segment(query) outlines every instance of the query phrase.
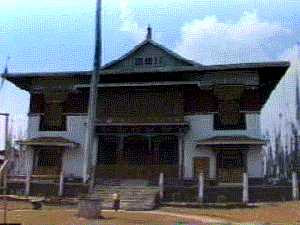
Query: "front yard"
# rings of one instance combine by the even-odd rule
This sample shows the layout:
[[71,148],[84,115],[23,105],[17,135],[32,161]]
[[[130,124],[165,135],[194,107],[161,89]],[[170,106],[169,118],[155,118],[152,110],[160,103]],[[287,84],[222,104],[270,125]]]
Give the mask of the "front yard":
[[[210,218],[214,220],[229,221],[233,223],[268,224],[300,224],[300,201],[294,202],[273,203],[263,204],[253,207],[245,208],[219,209],[210,207],[196,208],[163,207],[152,212],[121,212],[103,211],[102,213],[103,219],[97,220],[89,220],[78,218],[76,206],[65,207],[51,206],[43,206],[43,210],[32,210],[32,206],[29,202],[15,201],[8,201],[8,209],[7,222],[12,223],[20,223],[28,225],[57,225],[80,225],[87,224],[91,225],[95,224],[112,225],[139,225],[143,224],[152,225],[198,224],[202,224],[201,221],[206,221]],[[0,224],[3,222],[3,211],[0,210]],[[0,209],[2,208],[3,204],[0,200]],[[207,222],[207,224],[211,224],[211,222]]]
[[[9,201],[7,205],[8,212],[7,213],[7,223],[20,223],[24,225],[94,225],[98,224],[105,225],[169,225],[202,224],[199,219],[195,218],[186,218],[178,216],[170,215],[160,215],[155,213],[147,212],[126,212],[122,211],[117,213],[110,211],[102,211],[102,219],[94,220],[89,220],[77,217],[77,208],[73,206],[69,207],[47,206],[43,206],[43,210],[32,210],[31,203],[27,202],[19,201]],[[3,223],[3,202],[0,201],[0,224]]]
[[[76,210],[71,210],[47,209],[49,210],[32,211],[34,210],[24,211],[10,211],[8,214],[8,223],[20,223],[28,225],[87,225],[85,224],[92,225],[96,224],[107,225],[155,225],[196,224],[203,224],[198,221],[191,219],[183,219],[176,217],[161,215],[139,213],[129,212],[106,212],[108,211],[102,213],[103,219],[95,220],[89,220],[77,217]],[[1,214],[0,219],[0,224],[3,217]]]

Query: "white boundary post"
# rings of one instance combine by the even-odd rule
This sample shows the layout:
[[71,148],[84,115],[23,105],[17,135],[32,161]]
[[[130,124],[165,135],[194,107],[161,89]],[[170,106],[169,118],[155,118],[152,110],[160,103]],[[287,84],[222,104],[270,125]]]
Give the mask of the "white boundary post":
[[204,174],[201,172],[198,176],[198,201],[201,203],[203,203],[204,191]]
[[298,183],[297,174],[298,173],[294,172],[292,174],[292,188],[293,200],[297,201],[298,199],[299,201],[299,190]]
[[27,173],[25,184],[25,195],[28,196],[29,196],[30,192],[30,180],[31,178],[30,173],[28,170]]
[[160,195],[160,196],[161,201],[164,197],[164,174],[162,173],[160,173],[159,181]]
[[58,194],[60,197],[63,196],[64,186],[64,171],[62,170],[60,174],[59,190],[59,193]]
[[27,171],[25,183],[25,195],[28,196],[29,196],[30,192],[31,174],[30,162],[29,164],[30,156],[29,151],[30,150],[26,149],[26,160],[25,158],[26,162],[26,167]]
[[245,171],[245,173],[243,173],[243,203],[246,204],[247,204],[249,200],[249,196],[248,183],[248,175]]

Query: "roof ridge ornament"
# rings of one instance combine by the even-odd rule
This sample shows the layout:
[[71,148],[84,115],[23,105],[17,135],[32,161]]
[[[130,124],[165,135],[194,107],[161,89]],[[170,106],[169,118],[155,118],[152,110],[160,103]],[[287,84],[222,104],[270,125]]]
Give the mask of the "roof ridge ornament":
[[146,39],[148,40],[152,40],[152,29],[150,25],[150,23],[147,28],[147,32]]

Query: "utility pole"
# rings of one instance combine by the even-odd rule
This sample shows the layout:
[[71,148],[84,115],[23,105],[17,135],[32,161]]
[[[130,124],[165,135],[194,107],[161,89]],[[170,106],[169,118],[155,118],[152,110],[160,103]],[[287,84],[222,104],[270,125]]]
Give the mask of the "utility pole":
[[[4,197],[3,206],[3,223],[6,224],[7,218],[7,200],[6,196],[7,192],[7,168],[4,168],[4,173],[2,177],[3,179],[3,193]],[[8,160],[7,156],[8,156],[8,136],[8,132],[9,114],[7,113],[0,113],[0,116],[4,116],[5,118],[5,154],[4,163],[6,159],[7,160]]]
[[100,72],[102,60],[102,56],[101,23],[101,6],[102,2],[101,0],[97,0],[96,15],[95,43],[95,47],[94,64],[93,72],[91,77],[90,86],[89,98],[88,117],[86,134],[85,153],[85,162],[86,164],[85,169],[85,173],[89,175],[90,182],[89,185],[89,192],[93,191],[94,181],[95,167],[93,157],[95,134],[96,110],[97,104],[98,89],[97,87],[100,80]]

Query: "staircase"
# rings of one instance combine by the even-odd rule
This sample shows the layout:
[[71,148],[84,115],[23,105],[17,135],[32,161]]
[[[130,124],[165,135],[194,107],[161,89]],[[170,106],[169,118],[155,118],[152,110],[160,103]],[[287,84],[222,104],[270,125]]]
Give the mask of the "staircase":
[[134,211],[143,210],[152,210],[158,205],[159,189],[158,187],[143,185],[146,183],[142,183],[133,181],[126,182],[118,181],[113,181],[107,182],[100,184],[95,186],[94,191],[91,195],[91,197],[99,197],[103,200],[102,207],[104,209],[112,209],[113,201],[111,196],[115,193],[120,193],[120,208],[124,210],[130,210]]

